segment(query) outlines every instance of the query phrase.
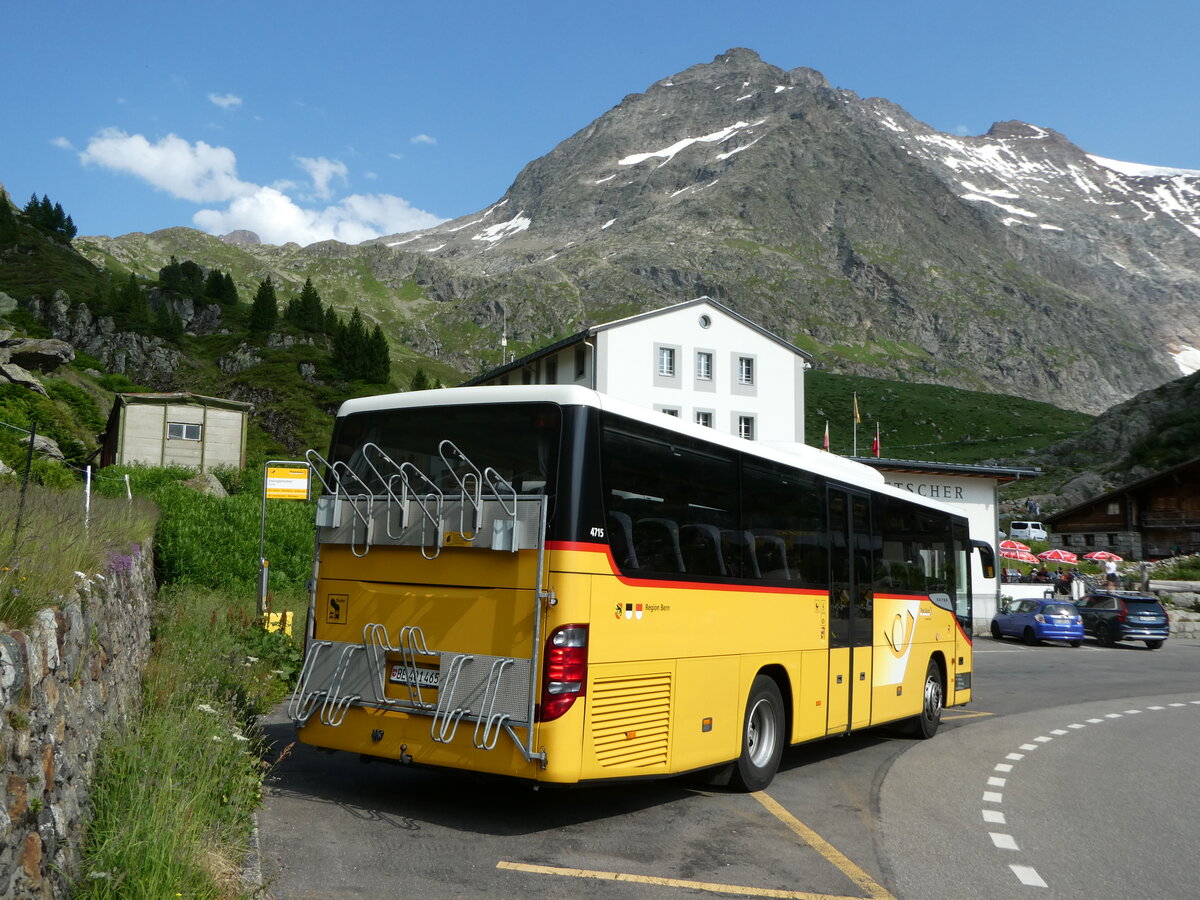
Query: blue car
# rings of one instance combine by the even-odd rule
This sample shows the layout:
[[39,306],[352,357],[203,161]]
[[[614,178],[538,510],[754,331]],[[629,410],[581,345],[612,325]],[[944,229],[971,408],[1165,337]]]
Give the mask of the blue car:
[[1055,640],[1068,642],[1072,647],[1080,647],[1084,636],[1083,622],[1079,610],[1070,602],[1052,599],[1021,599],[1009,601],[992,619],[991,632],[993,639],[999,640],[1006,636],[1021,637],[1027,645],[1033,645],[1042,640]]

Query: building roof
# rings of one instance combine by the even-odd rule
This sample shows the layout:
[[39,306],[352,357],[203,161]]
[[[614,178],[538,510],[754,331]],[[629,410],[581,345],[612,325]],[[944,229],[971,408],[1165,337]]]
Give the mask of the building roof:
[[1037,468],[990,466],[870,457],[851,457],[855,461],[878,469],[919,474],[949,475],[995,479],[1000,483],[1009,483],[1038,477],[1043,473]]
[[149,404],[162,403],[184,403],[205,406],[216,406],[236,410],[247,411],[253,408],[253,404],[229,399],[211,397],[190,392],[140,392],[138,393],[117,393],[116,398],[116,404],[145,403]]
[[592,326],[477,376],[465,382],[461,386],[476,386],[523,367],[534,361],[551,355],[566,347],[580,343],[601,332],[667,313],[698,305],[707,305],[807,360],[812,360],[812,355],[724,305],[706,296]]
[[1165,480],[1193,468],[1200,469],[1200,456],[1155,474],[1144,478],[1108,492],[1089,499],[1072,507],[1044,517],[1043,521],[1051,524],[1064,519],[1077,512],[1100,503],[1152,486],[1156,482]]

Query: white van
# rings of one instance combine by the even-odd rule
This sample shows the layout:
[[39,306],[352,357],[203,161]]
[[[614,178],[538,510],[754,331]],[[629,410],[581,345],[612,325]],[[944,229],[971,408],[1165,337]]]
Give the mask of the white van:
[[1048,539],[1047,532],[1041,522],[1031,521],[1012,521],[1009,527],[1009,537],[1016,539],[1035,540],[1044,541]]

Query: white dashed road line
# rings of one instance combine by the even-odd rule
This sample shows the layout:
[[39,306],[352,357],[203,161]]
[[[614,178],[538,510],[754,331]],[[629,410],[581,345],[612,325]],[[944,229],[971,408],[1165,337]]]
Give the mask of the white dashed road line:
[[[1056,729],[1019,746],[1020,752],[1012,752],[1005,755],[1006,762],[996,764],[992,771],[1012,776],[1016,767],[1012,764],[1022,761],[1028,753],[1048,744],[1058,737],[1066,736],[1084,729],[1091,725],[1103,724],[1107,721],[1140,714],[1145,711],[1158,711],[1195,705],[1200,706],[1200,700],[1193,700],[1188,703],[1174,702],[1167,706],[1155,705],[1140,709],[1130,709],[1087,719],[1085,723],[1072,723],[1065,729]],[[1020,864],[1009,864],[1009,868],[1024,886],[1047,888],[1048,884],[1032,866]],[[989,774],[986,784],[989,789],[982,793],[982,803],[999,805],[1003,803],[1003,792],[995,789],[1006,787],[1009,778]],[[989,831],[989,837],[997,849],[1013,852],[1021,852],[1014,836],[1008,833]],[[983,822],[989,825],[1008,825],[1006,813],[999,808],[985,807],[981,810]]]

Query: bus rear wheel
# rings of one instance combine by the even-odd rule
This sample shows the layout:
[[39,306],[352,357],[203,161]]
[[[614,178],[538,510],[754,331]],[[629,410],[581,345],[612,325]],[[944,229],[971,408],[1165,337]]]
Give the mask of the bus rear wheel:
[[773,779],[778,769],[783,749],[785,722],[782,695],[776,682],[768,676],[759,673],[754,680],[747,702],[744,719],[741,754],[734,767],[730,784],[739,790],[750,792],[764,789]]
[[914,736],[923,739],[932,738],[938,729],[944,707],[945,697],[945,687],[940,667],[935,659],[930,659],[924,684],[922,713],[910,720],[909,732]]

